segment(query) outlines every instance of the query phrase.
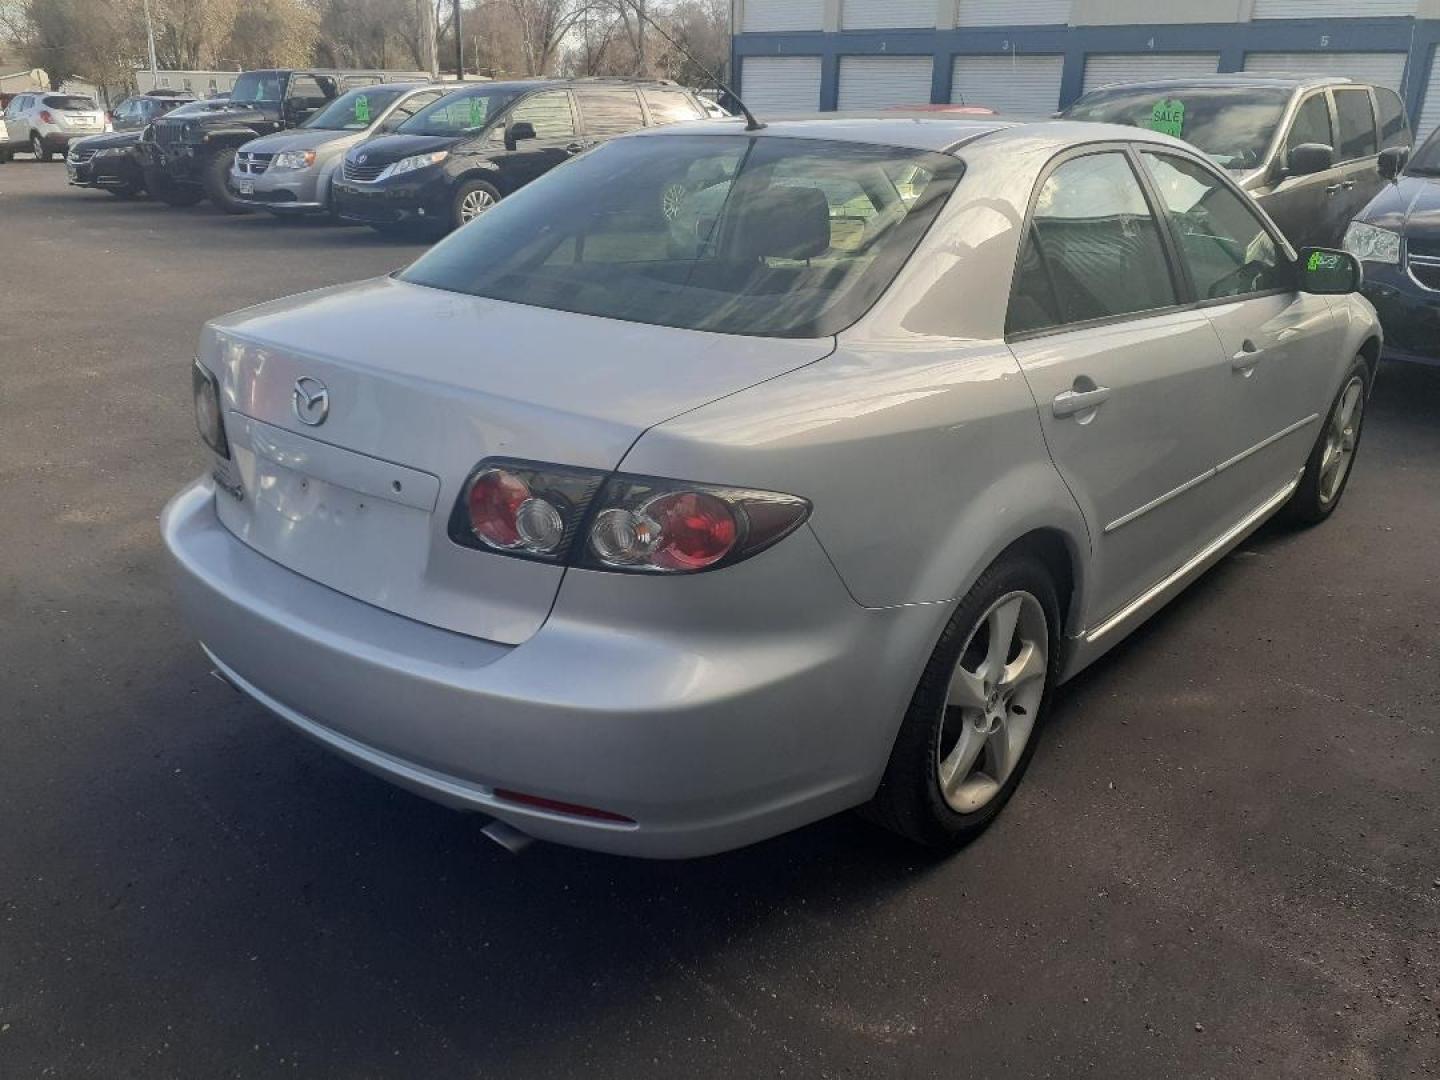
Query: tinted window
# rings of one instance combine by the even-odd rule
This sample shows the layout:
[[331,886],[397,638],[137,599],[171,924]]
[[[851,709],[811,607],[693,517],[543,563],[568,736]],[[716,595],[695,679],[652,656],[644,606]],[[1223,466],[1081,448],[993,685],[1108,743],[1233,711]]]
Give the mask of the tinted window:
[[1286,161],[1291,150],[1302,144],[1321,144],[1334,148],[1336,143],[1331,124],[1329,105],[1324,92],[1307,98],[1300,107],[1292,124],[1286,143]]
[[[812,140],[722,135],[614,140],[539,179],[430,250],[400,276],[408,282],[512,302],[638,322],[745,335],[807,337],[834,334],[859,318],[894,279],[960,178],[964,165],[953,156],[896,148]],[[908,199],[896,186],[903,176],[916,194]]]
[[1378,150],[1376,139],[1375,123],[1369,92],[1365,90],[1338,90],[1334,91],[1339,128],[1338,161],[1349,161],[1375,154]]
[[533,124],[538,140],[574,137],[576,131],[568,94],[564,91],[552,91],[531,96],[518,103],[509,118],[510,122],[525,121]]
[[1403,104],[1397,94],[1387,88],[1375,87],[1374,91],[1380,126],[1380,142],[1382,148],[1410,145],[1411,135]]
[[687,94],[676,91],[647,89],[643,91],[653,124],[660,125],[701,118],[706,114]]
[[620,134],[645,126],[638,96],[633,89],[615,89],[610,90],[577,90],[576,95],[587,134],[597,136]]
[[376,120],[379,116],[405,89],[400,86],[381,87],[377,86],[352,90],[331,101],[325,108],[306,121],[302,126],[309,129],[336,130],[363,130]]
[[1121,153],[1112,152],[1085,156],[1063,163],[1045,180],[1037,196],[1021,256],[1006,331],[1015,333],[1163,308],[1177,303],[1159,228],[1130,165]]
[[1406,171],[1410,175],[1440,175],[1440,128],[1437,128],[1423,144],[1416,150]]
[[1199,164],[1179,157],[1148,152],[1141,154],[1177,236],[1181,253],[1199,298],[1211,300],[1287,287],[1292,281],[1275,240],[1243,200],[1217,176]]
[[1289,90],[1263,87],[1125,86],[1096,91],[1084,97],[1064,114],[1069,119],[1114,123],[1168,132],[1190,142],[1227,168],[1247,169],[1259,166],[1263,161],[1293,93]]
[[[274,71],[245,72],[238,77],[231,91],[231,100],[237,102],[280,102],[282,89],[282,79],[279,73]],[[162,85],[168,81],[162,78]]]
[[290,80],[287,90],[287,95],[290,100],[305,103],[320,104],[324,102],[327,96],[320,84],[314,76],[308,75],[293,75]]
[[430,105],[419,110],[397,129],[400,133],[439,136],[458,136],[484,127],[517,93],[512,89],[481,88],[447,94]]

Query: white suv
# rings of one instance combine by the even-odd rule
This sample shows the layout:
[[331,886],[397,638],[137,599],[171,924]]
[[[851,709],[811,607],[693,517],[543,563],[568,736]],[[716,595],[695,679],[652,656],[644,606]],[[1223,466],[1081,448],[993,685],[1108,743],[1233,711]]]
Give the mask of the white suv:
[[71,140],[111,130],[106,114],[90,97],[56,92],[26,92],[16,96],[5,110],[0,153],[0,161],[6,161],[13,153],[29,151],[37,160],[48,161],[58,152],[63,156]]

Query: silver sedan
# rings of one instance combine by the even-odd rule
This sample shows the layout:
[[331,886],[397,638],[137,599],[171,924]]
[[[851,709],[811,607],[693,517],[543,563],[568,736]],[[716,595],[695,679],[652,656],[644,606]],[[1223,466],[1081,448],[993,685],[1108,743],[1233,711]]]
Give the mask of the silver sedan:
[[208,471],[169,504],[162,521],[184,606],[216,671],[295,728],[393,782],[532,837],[643,857],[691,857],[744,845],[855,806],[921,844],[957,846],[985,829],[1016,789],[1032,756],[1054,689],[1107,651],[1274,513],[1315,524],[1335,511],[1350,475],[1382,338],[1350,255],[1318,249],[1295,253],[1249,197],[1185,143],[1135,128],[896,115],[780,122],[752,131],[738,121],[684,125],[614,140],[541,178],[395,275],[250,308],[207,325],[192,376]]

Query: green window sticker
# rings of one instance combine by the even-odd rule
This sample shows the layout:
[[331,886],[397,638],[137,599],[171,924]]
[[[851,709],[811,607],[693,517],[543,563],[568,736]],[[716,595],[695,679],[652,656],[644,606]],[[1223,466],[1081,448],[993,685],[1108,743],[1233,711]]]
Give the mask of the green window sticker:
[[483,98],[476,97],[469,100],[469,110],[470,126],[475,127],[482,126],[485,120],[485,102]]
[[1307,268],[1309,272],[1315,272],[1321,270],[1336,270],[1340,264],[1339,256],[1316,251],[1310,255]]
[[370,107],[367,95],[360,95],[355,99],[354,106],[354,117],[357,122],[363,124],[368,124],[370,121]]
[[1149,126],[1151,130],[1177,137],[1183,137],[1185,106],[1180,100],[1161,100],[1156,103],[1152,111]]

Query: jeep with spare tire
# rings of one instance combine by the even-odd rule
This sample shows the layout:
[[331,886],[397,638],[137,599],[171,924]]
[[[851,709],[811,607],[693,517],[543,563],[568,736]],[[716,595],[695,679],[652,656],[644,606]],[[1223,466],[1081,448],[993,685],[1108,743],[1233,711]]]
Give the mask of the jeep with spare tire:
[[206,198],[226,213],[248,213],[251,207],[238,199],[227,185],[237,147],[253,139],[301,125],[334,98],[357,87],[388,82],[428,81],[428,76],[421,72],[319,69],[266,69],[245,72],[237,77],[226,107],[202,116],[162,117],[153,122],[140,148],[145,185],[153,196],[172,206],[190,206]]

